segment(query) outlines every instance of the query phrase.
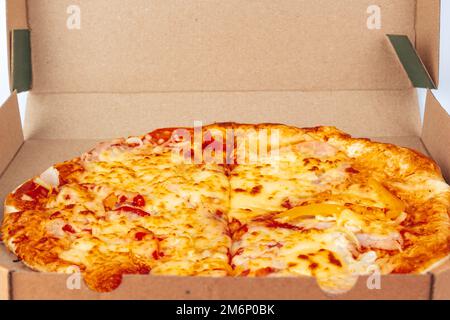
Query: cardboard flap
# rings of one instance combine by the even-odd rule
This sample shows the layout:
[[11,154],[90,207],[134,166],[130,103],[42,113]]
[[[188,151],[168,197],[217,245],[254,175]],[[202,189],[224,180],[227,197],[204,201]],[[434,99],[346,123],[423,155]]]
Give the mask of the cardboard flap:
[[31,73],[31,58],[30,35],[30,31],[27,29],[14,29],[11,35],[12,47],[11,68],[12,86],[12,90],[16,90],[18,92],[28,91],[31,87],[32,74]]
[[13,50],[12,46],[13,46],[12,36],[13,30],[28,30],[27,5],[27,0],[6,0],[6,15],[7,25],[8,57],[8,65],[10,77],[10,87],[12,92],[14,89],[14,78],[12,74],[13,69],[12,62]]
[[436,86],[422,61],[408,37],[403,35],[388,35],[388,38],[394,49],[404,69],[412,83],[414,87],[421,88],[436,89]]
[[10,274],[8,269],[1,266],[0,267],[0,300],[6,300],[10,299],[9,289],[10,283],[9,279],[9,274]]
[[449,300],[450,298],[450,256],[443,264],[439,266],[435,269],[433,269],[434,284],[433,289],[433,300]]
[[421,128],[420,116],[415,88],[401,91],[340,91],[280,92],[226,92],[176,93],[116,94],[37,94],[33,91],[29,94],[25,130],[27,139],[106,139],[115,137],[144,134],[158,127],[193,126],[194,121],[202,121],[205,125],[213,122],[280,123],[302,127],[329,125],[335,126],[356,136],[366,137],[399,136],[420,136]]
[[15,29],[28,29],[27,4],[27,0],[6,0],[6,11],[7,17],[8,33]]
[[29,24],[32,31],[33,79],[33,90],[37,92],[130,92],[312,90],[404,89],[412,87],[385,38],[387,33],[403,34],[415,41],[415,29],[416,6],[412,0],[354,0],[338,1],[332,0],[310,1],[287,0],[283,1],[199,0],[160,0],[156,1],[138,0],[128,1],[125,6],[123,0],[57,0],[28,1]]
[[450,181],[450,142],[449,144],[450,136],[450,116],[430,91],[428,91],[425,111],[423,132],[422,135],[422,139],[427,149],[433,158],[440,166],[443,174],[447,181]]
[[7,167],[22,144],[24,139],[23,136],[16,92],[13,92],[12,94],[0,109],[0,177]]

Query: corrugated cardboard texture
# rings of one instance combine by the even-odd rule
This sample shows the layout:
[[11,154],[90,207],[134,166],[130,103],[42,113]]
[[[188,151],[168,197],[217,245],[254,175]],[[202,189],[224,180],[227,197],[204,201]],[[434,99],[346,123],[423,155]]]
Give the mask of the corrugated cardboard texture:
[[19,111],[16,93],[13,93],[0,109],[0,176],[13,158],[23,141],[23,136]]
[[428,92],[426,104],[426,108],[422,138],[427,148],[431,155],[439,164],[447,181],[450,181],[450,115],[442,107],[432,93]]
[[438,85],[439,81],[439,55],[440,33],[440,0],[417,0],[416,33],[416,48],[420,56],[432,78],[435,84]]
[[35,94],[34,90],[29,94],[26,121],[26,137],[36,139],[100,139],[146,133],[158,127],[192,126],[196,119],[205,123],[231,121],[253,123],[282,123],[305,127],[321,125],[333,125],[356,136],[420,136],[421,126],[416,94],[414,89],[398,91],[373,91],[281,92],[228,92],[129,94]]
[[[382,278],[380,290],[367,290],[367,277],[361,277],[355,287],[346,294],[331,296],[321,291],[313,278],[300,277],[296,278],[203,278],[179,277],[125,276],[122,285],[116,290],[111,293],[103,294],[92,292],[83,285],[81,290],[68,290],[66,285],[67,275],[41,274],[37,278],[33,272],[16,272],[11,275],[14,288],[12,299],[167,299],[176,299],[180,300],[203,299],[229,300],[238,299],[407,299],[424,300],[430,298],[430,291],[431,275],[415,276],[387,276]],[[45,292],[40,288],[46,287]]]
[[[159,0],[155,1],[135,0],[124,2],[120,0],[58,0],[28,1],[29,24],[32,31],[33,75],[33,89],[39,92],[126,92],[171,91],[228,91],[362,89],[403,89],[411,86],[384,36],[388,33],[408,35],[414,42],[416,8],[414,0],[353,0],[339,1],[331,0],[309,1],[287,0],[282,1],[264,0],[257,1],[223,0]],[[81,11],[81,26],[80,30],[67,28],[67,7],[77,4]],[[367,28],[368,7],[378,5],[381,9],[381,30]]]

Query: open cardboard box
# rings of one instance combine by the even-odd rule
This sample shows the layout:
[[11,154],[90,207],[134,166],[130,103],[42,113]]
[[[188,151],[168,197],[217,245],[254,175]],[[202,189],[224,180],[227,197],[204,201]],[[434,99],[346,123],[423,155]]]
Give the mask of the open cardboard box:
[[[71,158],[90,148],[98,140],[144,133],[158,127],[185,125],[192,126],[195,119],[203,122],[232,121],[253,123],[272,122],[300,126],[333,125],[356,136],[366,137],[410,147],[432,156],[440,165],[448,182],[450,178],[450,117],[428,91],[424,123],[421,123],[418,101],[414,87],[414,67],[409,69],[401,54],[397,57],[385,34],[403,34],[410,39],[434,83],[438,84],[440,0],[381,0],[261,1],[137,0],[124,2],[120,0],[8,0],[7,7],[12,89],[30,90],[24,128],[22,130],[15,91],[0,110],[0,199],[26,179],[38,174],[54,163]],[[205,278],[126,275],[121,286],[113,293],[99,294],[82,286],[81,290],[69,290],[66,286],[67,275],[32,272],[0,245],[0,297],[6,299],[130,299],[327,299],[450,299],[450,266],[448,262],[428,274],[382,276],[380,290],[371,290],[366,286],[367,277],[361,277],[352,291],[331,298],[320,289],[313,278]],[[381,29],[367,28],[373,4],[381,8]],[[73,28],[66,22],[80,8],[81,29]],[[21,36],[17,29],[31,36],[31,43]]]

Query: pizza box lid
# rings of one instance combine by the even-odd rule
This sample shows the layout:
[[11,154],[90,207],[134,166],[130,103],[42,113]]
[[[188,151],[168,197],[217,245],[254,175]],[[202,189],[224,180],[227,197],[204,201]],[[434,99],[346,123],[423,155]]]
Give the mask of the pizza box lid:
[[439,0],[360,1],[352,0],[337,3],[331,0],[318,2],[289,0],[281,2],[266,0],[252,2],[236,0],[225,1],[154,1],[136,0],[124,6],[121,0],[79,0],[75,6],[70,0],[54,1],[37,1],[15,0],[7,2],[10,57],[11,87],[17,91],[30,90],[24,130],[25,139],[84,138],[94,139],[141,133],[165,125],[192,125],[193,120],[216,121],[282,122],[304,126],[334,125],[352,134],[362,136],[420,136],[421,122],[414,86],[435,87],[439,79]]
[[[235,0],[223,1],[177,0],[157,1],[135,0],[125,5],[119,0],[77,1],[76,6],[71,0],[51,1],[38,1],[14,0],[8,1],[8,26],[12,34],[11,49],[28,36],[21,34],[14,35],[14,30],[31,30],[30,57],[20,55],[26,48],[16,47],[16,59],[30,59],[30,86],[35,94],[56,93],[112,93],[228,91],[319,91],[342,90],[404,90],[412,87],[412,83],[394,55],[386,38],[386,34],[407,36],[416,48],[434,83],[438,83],[439,61],[439,0],[375,0],[350,0],[340,3],[330,0],[320,2],[291,0],[279,2],[264,0],[253,2]],[[15,79],[13,49],[11,55],[12,86],[21,79]],[[19,69],[18,78],[26,71]]]
[[[289,0],[275,3],[269,0],[250,2],[236,0],[226,1],[154,1],[136,0],[125,6],[121,0],[78,1],[76,5],[69,1],[37,1],[7,0],[10,50],[11,87],[18,91],[31,90],[24,125],[25,139],[93,139],[138,134],[161,126],[192,125],[193,120],[215,121],[280,122],[302,126],[333,125],[357,136],[420,136],[422,127],[414,85],[437,86],[439,78],[439,0],[360,1],[352,0],[337,3],[331,0],[318,2]],[[388,38],[386,34],[404,36],[403,40]]]
[[[118,0],[79,0],[75,6],[70,0],[44,1],[8,0],[7,5],[11,88],[19,91],[30,90],[27,113],[22,131],[15,91],[0,110],[0,199],[22,181],[44,170],[49,164],[70,158],[89,148],[96,140],[142,133],[157,127],[192,124],[194,120],[212,121],[282,122],[299,126],[334,125],[354,135],[370,137],[411,147],[432,155],[441,166],[445,175],[450,178],[450,146],[441,143],[450,135],[450,118],[429,91],[424,122],[421,121],[414,83],[439,84],[439,0],[324,1],[314,2],[288,0],[281,2],[266,0],[255,2],[237,1],[155,1],[135,0],[126,4]],[[338,297],[329,297],[322,292],[312,278],[284,279],[208,279],[144,276],[126,276],[121,287],[111,294],[99,295],[82,286],[80,290],[67,290],[67,276],[32,272],[19,263],[0,246],[0,298],[177,298],[181,299],[210,298],[224,299],[239,298],[397,298],[420,299],[450,298],[448,262],[431,274],[382,276],[382,290],[369,290],[366,278],[362,277],[351,291]],[[398,44],[390,43],[387,34],[406,35],[415,50]]]

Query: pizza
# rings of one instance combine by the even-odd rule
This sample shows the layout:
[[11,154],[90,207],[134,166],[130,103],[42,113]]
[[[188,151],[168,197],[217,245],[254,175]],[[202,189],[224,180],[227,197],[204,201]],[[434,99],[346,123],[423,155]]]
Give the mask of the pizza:
[[6,197],[1,241],[26,265],[36,271],[66,273],[79,270],[88,286],[95,291],[108,292],[118,287],[124,274],[138,274],[216,277],[285,277],[308,276],[316,277],[320,285],[331,293],[346,289],[357,275],[425,272],[449,256],[449,233],[450,189],[435,162],[422,154],[406,148],[355,138],[333,127],[300,128],[274,124],[249,125],[232,123],[221,123],[203,127],[158,129],[148,134],[104,142],[79,157],[54,165],[41,174],[25,182]]

